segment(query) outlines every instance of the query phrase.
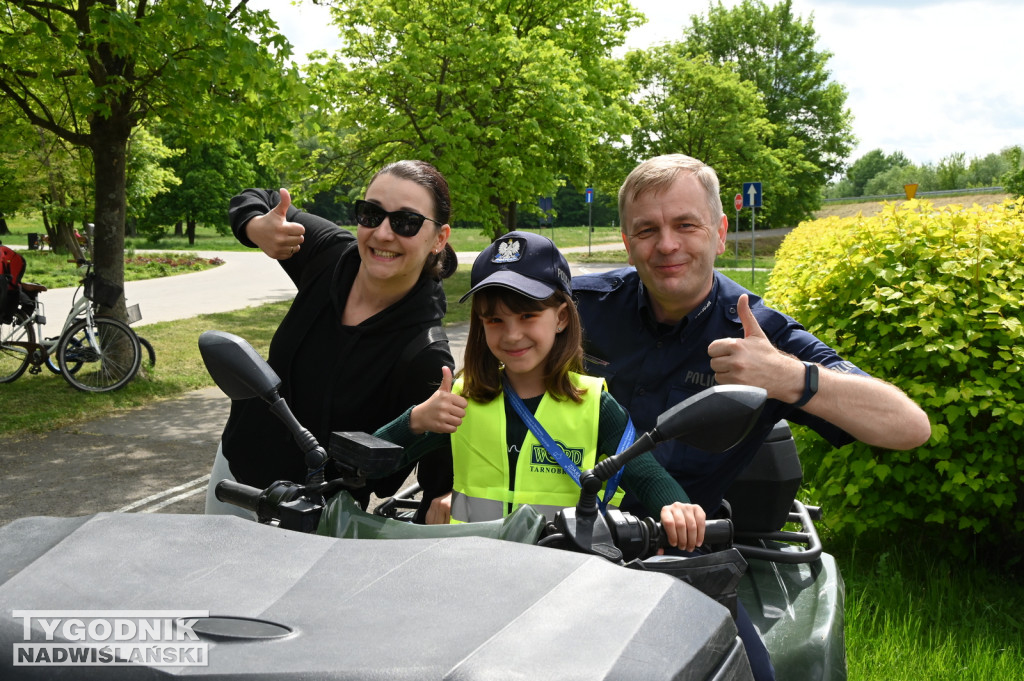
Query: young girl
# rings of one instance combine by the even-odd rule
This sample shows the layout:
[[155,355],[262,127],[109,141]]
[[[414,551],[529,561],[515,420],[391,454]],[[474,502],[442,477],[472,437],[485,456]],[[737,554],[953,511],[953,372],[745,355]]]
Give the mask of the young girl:
[[[450,495],[434,501],[428,522],[471,522],[501,518],[526,502],[549,517],[554,511],[577,504],[580,490],[558,459],[567,458],[582,471],[594,467],[600,455],[615,454],[629,422],[628,414],[604,389],[603,379],[582,375],[582,327],[570,294],[570,274],[567,262],[549,238],[526,232],[512,232],[494,242],[477,257],[471,276],[472,289],[459,301],[474,296],[462,376],[453,384],[451,371],[444,367],[441,387],[428,399],[377,431],[377,436],[403,446],[407,462],[440,451],[451,451],[454,487]],[[685,492],[647,452],[625,466],[621,482],[655,516],[660,516],[671,545],[691,551],[703,542],[705,516],[700,506],[689,504]],[[615,506],[622,495],[618,491],[610,501]]]

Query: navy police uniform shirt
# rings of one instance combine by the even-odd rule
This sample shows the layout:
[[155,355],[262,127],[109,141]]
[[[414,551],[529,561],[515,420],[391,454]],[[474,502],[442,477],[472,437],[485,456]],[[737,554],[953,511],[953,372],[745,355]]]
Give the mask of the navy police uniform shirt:
[[[572,287],[583,322],[587,374],[604,377],[613,396],[630,414],[639,435],[654,428],[658,415],[683,400],[715,384],[707,348],[715,339],[744,336],[737,308],[739,296],[747,293],[753,314],[773,345],[797,358],[843,372],[867,375],[801,327],[795,320],[764,305],[760,298],[716,271],[709,297],[674,327],[657,322],[635,269],[630,266],[605,273],[573,277]],[[836,447],[854,440],[842,430],[787,403],[769,399],[753,431],[740,444],[723,454],[709,453],[674,441],[660,443],[654,451],[655,457],[682,486],[693,503],[699,503],[710,516],[718,509],[725,493],[756,452],[777,421],[785,419],[811,427]],[[633,511],[640,510],[628,496],[624,508]]]

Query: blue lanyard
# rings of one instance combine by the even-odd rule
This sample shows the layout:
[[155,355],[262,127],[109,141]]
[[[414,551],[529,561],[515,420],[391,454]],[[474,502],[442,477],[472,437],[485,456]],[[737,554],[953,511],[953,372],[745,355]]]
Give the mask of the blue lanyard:
[[[581,472],[577,465],[573,462],[540,424],[511,386],[506,377],[502,375],[503,387],[515,412],[548,453],[554,458],[579,487]],[[618,487],[624,469],[620,468],[607,483],[603,496],[599,503],[600,508],[603,513]],[[616,453],[621,452],[632,443],[635,438],[635,429],[631,419],[627,417],[627,424],[619,443]]]

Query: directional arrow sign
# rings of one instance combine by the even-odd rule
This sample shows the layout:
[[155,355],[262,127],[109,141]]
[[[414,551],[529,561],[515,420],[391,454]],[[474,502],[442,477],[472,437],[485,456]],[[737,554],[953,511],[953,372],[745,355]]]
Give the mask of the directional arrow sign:
[[762,182],[743,183],[743,192],[744,207],[762,207]]

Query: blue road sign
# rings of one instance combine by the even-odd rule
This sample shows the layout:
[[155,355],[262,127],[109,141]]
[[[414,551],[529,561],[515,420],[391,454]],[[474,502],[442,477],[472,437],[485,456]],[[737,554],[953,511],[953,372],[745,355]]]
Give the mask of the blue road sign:
[[593,202],[594,194],[594,190],[588,186],[585,191],[585,195],[586,199],[585,200],[588,204]]
[[762,207],[762,182],[743,183],[743,207]]

